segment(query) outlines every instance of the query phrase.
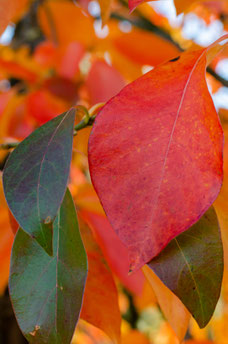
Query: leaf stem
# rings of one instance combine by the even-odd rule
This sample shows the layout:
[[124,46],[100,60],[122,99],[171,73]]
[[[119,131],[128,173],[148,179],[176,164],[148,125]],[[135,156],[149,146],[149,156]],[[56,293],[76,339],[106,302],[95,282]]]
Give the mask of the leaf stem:
[[76,110],[80,112],[84,112],[84,116],[82,120],[74,127],[74,136],[78,134],[76,133],[80,130],[93,125],[94,121],[95,121],[96,115],[99,111],[104,105],[104,103],[99,103],[97,104],[96,104],[88,110],[83,106],[80,105],[76,107]]
[[21,142],[12,142],[10,143],[6,143],[0,144],[0,149],[3,149],[8,150],[12,148],[14,148]]

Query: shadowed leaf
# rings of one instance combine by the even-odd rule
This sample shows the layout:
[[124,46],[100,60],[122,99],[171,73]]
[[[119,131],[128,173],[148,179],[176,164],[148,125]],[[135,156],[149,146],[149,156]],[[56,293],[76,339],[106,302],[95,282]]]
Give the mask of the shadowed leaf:
[[216,214],[213,208],[210,208],[204,216],[193,226],[187,231],[172,240],[162,252],[148,264],[149,266],[170,290],[177,295],[193,316],[201,328],[206,326],[212,316],[220,294],[223,272],[223,251],[219,228]]
[[7,161],[3,175],[3,181],[5,196],[11,211],[19,224],[26,232],[36,239],[41,246],[50,254],[52,254],[52,242],[53,222],[64,196],[66,190],[69,173],[72,151],[73,131],[75,112],[73,109],[48,122],[36,130],[28,137],[23,141],[19,145],[12,153]]
[[19,229],[16,235],[13,247],[12,254],[9,286],[11,299],[20,328],[30,343],[69,344],[71,340],[81,308],[83,294],[87,271],[87,260],[85,251],[81,239],[78,226],[76,214],[72,198],[69,191],[67,190],[64,200],[54,223],[54,254],[52,258],[26,233],[23,230]]

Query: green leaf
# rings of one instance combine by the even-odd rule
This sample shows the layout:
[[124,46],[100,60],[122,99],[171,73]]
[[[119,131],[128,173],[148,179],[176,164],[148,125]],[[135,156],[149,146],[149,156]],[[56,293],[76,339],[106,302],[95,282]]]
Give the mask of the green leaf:
[[218,300],[220,293],[223,274],[223,250],[217,218],[214,209],[211,207],[199,221],[188,230],[172,240],[162,252],[148,264],[166,286],[177,295],[193,316],[201,328],[205,327],[212,316]]
[[11,299],[18,323],[23,333],[30,343],[66,344],[70,343],[78,317],[80,312],[87,273],[87,260],[85,250],[80,236],[76,213],[73,201],[69,191],[67,190],[65,197],[54,223],[54,232],[53,245],[54,256],[50,257],[41,247],[37,242],[21,229],[19,229],[16,235],[12,251],[9,286]]
[[73,109],[48,122],[36,130],[28,137],[18,145],[18,146],[12,153],[7,161],[3,175],[3,180],[5,196],[9,207],[21,228],[37,240],[40,245],[51,255],[52,249],[53,223],[66,191],[72,153],[73,131],[75,114],[75,110]]

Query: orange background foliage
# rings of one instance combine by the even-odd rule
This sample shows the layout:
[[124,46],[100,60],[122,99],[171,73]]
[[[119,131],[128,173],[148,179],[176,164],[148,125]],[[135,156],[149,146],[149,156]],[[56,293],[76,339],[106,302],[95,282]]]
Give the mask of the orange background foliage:
[[[167,18],[146,3],[141,5],[130,16],[127,8],[116,1],[100,0],[104,27],[89,11],[90,1],[81,1],[76,6],[74,1],[66,1],[46,0],[37,9],[37,25],[42,31],[42,39],[34,44],[33,50],[26,42],[20,41],[16,49],[14,44],[0,45],[0,144],[24,139],[36,128],[71,107],[81,104],[89,108],[98,102],[105,102],[114,96],[126,85],[142,75],[146,71],[180,54],[181,49],[197,47],[197,43],[183,36],[183,29],[186,15],[178,27],[169,22]],[[185,344],[227,344],[228,296],[228,278],[225,270],[222,294],[216,312],[206,329],[200,330],[183,305],[162,283],[154,273],[145,268],[128,276],[128,254],[126,248],[114,232],[103,211],[89,178],[87,149],[91,128],[79,132],[75,139],[69,184],[79,216],[86,230],[82,232],[89,259],[89,274],[81,317],[87,321],[79,320],[72,343],[80,344],[111,343],[111,340],[123,344],[177,344],[185,337],[186,329],[193,339],[184,341]],[[0,187],[0,293],[3,294],[7,285],[9,270],[10,252],[17,225],[9,211],[5,200],[1,182]],[[228,118],[227,109],[220,109],[219,113],[225,134],[224,163],[224,183],[220,194],[214,205],[220,221],[224,247],[226,270],[228,265],[228,217],[227,213],[228,195]],[[177,12],[193,13],[204,21],[205,25],[219,18],[225,30],[227,26],[228,1],[175,1]],[[0,34],[12,22],[16,23],[30,13],[30,1],[2,0],[0,4]],[[208,81],[214,94],[222,88],[221,82],[208,74]],[[212,62],[213,69],[228,56],[228,49],[224,49],[223,53]],[[160,34],[136,25],[137,20],[159,29]],[[137,314],[137,322],[134,329],[127,313],[132,312],[132,306]],[[7,151],[0,150],[0,160],[1,166],[7,156]],[[118,14],[122,21],[113,16],[109,18],[110,13]],[[78,123],[81,119],[80,113],[76,119]],[[89,226],[91,232],[86,234]],[[169,34],[169,40],[164,33]],[[100,312],[95,311],[97,306]]]

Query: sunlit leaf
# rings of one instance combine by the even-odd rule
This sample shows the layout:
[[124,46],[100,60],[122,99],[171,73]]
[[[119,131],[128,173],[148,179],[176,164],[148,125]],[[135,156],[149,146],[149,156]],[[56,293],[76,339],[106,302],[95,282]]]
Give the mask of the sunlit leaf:
[[12,20],[16,17],[20,16],[23,12],[25,9],[28,2],[28,0],[19,0],[21,1],[13,0],[1,0],[0,3],[0,34],[2,34],[2,33],[6,27],[10,22]]
[[64,1],[48,0],[43,3],[39,8],[38,14],[41,27],[46,36],[55,43],[66,45],[76,40],[86,46],[90,46],[96,40],[95,33],[93,26],[93,20],[84,13],[83,12],[80,7],[76,6],[73,1]]
[[132,330],[124,335],[123,335],[121,344],[150,344],[149,338],[148,338],[142,333],[136,330]]
[[176,334],[180,341],[184,338],[189,324],[190,314],[180,300],[167,288],[150,268],[146,264],[143,268],[143,272],[151,285],[154,291],[157,298],[159,304],[165,316]]
[[224,262],[226,267],[228,267],[228,126],[224,125],[225,140],[224,151],[224,176],[223,185],[220,193],[217,199],[214,204],[216,212],[218,216],[219,222],[221,229],[222,238],[224,250]]
[[191,52],[187,52],[170,61],[159,66],[127,86],[104,106],[97,117],[91,133],[89,144],[89,162],[92,181],[111,224],[118,235],[130,252],[131,269],[139,268],[156,256],[173,238],[193,225],[211,205],[216,198],[220,190],[222,182],[222,161],[223,133],[212,99],[208,90],[205,78],[206,56],[208,50],[204,49]]
[[176,8],[177,14],[179,14],[186,11],[186,10],[190,9],[192,5],[195,5],[202,4],[209,7],[212,6],[221,6],[222,2],[224,2],[224,0],[184,0],[186,1],[180,0],[174,0],[174,3]]
[[[167,40],[151,32],[134,28],[131,32],[127,33],[123,33],[114,39],[113,42],[117,49],[131,60],[135,62],[140,64],[145,65],[155,66],[169,59],[176,57],[180,52],[180,51],[174,44]],[[153,47],[149,50],[148,47]],[[137,42],[137,44],[134,43]]]

